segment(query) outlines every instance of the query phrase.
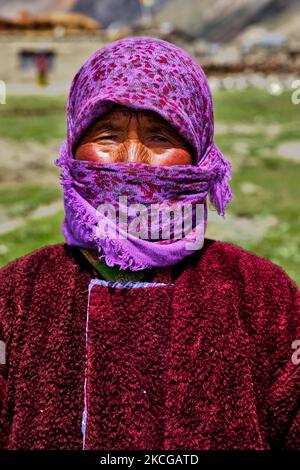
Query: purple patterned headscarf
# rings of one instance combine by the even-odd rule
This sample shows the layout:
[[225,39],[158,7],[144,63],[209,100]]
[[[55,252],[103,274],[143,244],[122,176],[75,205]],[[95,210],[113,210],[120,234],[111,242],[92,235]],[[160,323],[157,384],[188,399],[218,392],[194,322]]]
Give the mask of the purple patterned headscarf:
[[[62,168],[61,181],[64,193],[65,216],[62,228],[65,239],[68,244],[97,251],[99,259],[104,259],[109,266],[119,265],[121,269],[137,270],[155,267],[173,265],[195,252],[193,246],[201,248],[203,244],[193,245],[194,241],[199,241],[199,226],[205,233],[207,216],[207,194],[219,214],[224,216],[227,203],[232,199],[233,194],[228,183],[232,170],[230,162],[225,158],[214,142],[214,117],[212,97],[204,71],[188,53],[167,41],[147,36],[136,36],[115,41],[96,51],[80,68],[72,81],[67,104],[67,139],[60,145],[60,157],[54,162]],[[90,124],[113,107],[115,103],[138,109],[148,109],[158,113],[194,148],[193,163],[186,165],[160,166],[130,162],[101,163],[75,160],[74,156],[77,143]],[[161,239],[153,238],[147,224],[142,238],[126,231],[133,218],[129,213],[125,225],[117,224],[130,204],[142,204],[148,209],[158,203],[163,209],[174,204],[182,210],[189,205],[193,215],[192,224],[185,215],[179,225],[190,224],[189,232],[178,238]],[[199,206],[203,206],[202,221],[195,215]],[[110,206],[110,212],[99,211],[99,205]],[[120,196],[126,197],[126,205],[120,204]],[[158,218],[155,228],[161,230],[161,224]],[[174,235],[175,216],[170,229]]]

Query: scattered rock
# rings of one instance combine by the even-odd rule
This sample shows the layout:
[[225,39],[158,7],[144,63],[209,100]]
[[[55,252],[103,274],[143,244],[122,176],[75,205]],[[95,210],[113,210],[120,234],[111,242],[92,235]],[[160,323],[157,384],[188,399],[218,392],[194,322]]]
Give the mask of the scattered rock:
[[261,189],[259,186],[251,182],[245,182],[240,185],[241,191],[245,194],[251,195],[256,193],[260,191]]
[[224,218],[218,215],[216,211],[209,211],[207,229],[206,237],[224,241],[229,241],[233,243],[256,242],[262,239],[270,228],[278,223],[278,219],[274,215],[249,217],[238,217],[228,213]]
[[296,141],[291,141],[285,142],[281,144],[277,147],[276,152],[279,156],[279,157],[298,163],[300,163],[300,140],[294,140]]

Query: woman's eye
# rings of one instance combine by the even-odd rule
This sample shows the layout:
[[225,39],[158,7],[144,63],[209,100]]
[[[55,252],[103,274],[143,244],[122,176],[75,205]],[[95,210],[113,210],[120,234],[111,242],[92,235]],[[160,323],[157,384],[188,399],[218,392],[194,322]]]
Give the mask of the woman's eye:
[[118,137],[115,135],[105,135],[107,136],[102,136],[98,138],[99,140],[108,139],[113,139]]
[[153,136],[154,140],[156,138],[164,141],[168,141],[169,140],[164,137],[165,136],[158,135]]

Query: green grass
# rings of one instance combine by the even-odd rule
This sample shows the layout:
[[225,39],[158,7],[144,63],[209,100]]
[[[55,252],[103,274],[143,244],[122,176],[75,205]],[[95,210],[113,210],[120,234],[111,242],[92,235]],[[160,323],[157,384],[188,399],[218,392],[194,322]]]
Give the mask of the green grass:
[[[286,92],[279,96],[273,96],[262,90],[249,89],[242,91],[225,91],[214,93],[216,121],[225,124],[246,124],[253,127],[253,134],[236,131],[215,136],[216,142],[236,169],[231,184],[235,196],[228,208],[228,213],[234,216],[253,218],[259,215],[265,217],[272,215],[277,218],[278,223],[267,231],[262,239],[235,243],[244,248],[269,259],[281,266],[300,286],[300,215],[299,211],[300,191],[300,164],[277,158],[275,150],[280,143],[299,139],[300,119],[300,106],[291,104],[291,93]],[[39,247],[63,241],[61,230],[63,213],[60,209],[56,214],[33,221],[30,216],[37,207],[61,200],[61,193],[59,184],[32,183],[27,182],[25,177],[25,181],[14,186],[2,185],[0,192],[0,216],[13,220],[23,218],[24,223],[11,231],[0,235],[0,262],[2,266],[10,261]],[[0,106],[0,135],[17,142],[32,140],[42,143],[56,140],[58,144],[65,136],[65,96],[49,97],[22,97],[8,96],[6,106]],[[242,189],[242,183],[254,183],[260,189],[250,194],[245,194]],[[271,139],[264,126],[280,125],[279,131]],[[242,155],[236,147],[237,142],[246,145],[246,155]],[[0,175],[1,173],[1,160],[6,156],[0,155]],[[239,165],[235,165],[235,160],[240,161]]]
[[0,105],[0,135],[9,138],[16,140],[35,140],[39,142],[44,143],[51,139],[64,139],[66,126],[65,121],[65,114],[66,98],[63,94],[56,97],[16,96],[8,96],[5,105]]
[[243,90],[219,91],[214,93],[215,107],[215,120],[222,122],[257,124],[266,124],[270,123],[287,124],[300,123],[300,117],[299,106],[293,104],[291,100],[291,92],[286,91],[280,95],[276,96],[271,95],[264,90],[251,88]]
[[31,213],[35,209],[41,205],[46,205],[61,198],[61,191],[59,186],[49,185],[41,185],[41,186],[29,184],[19,184],[14,186],[13,191],[9,185],[2,185],[0,188],[0,207],[9,217],[25,217]]
[[6,247],[7,251],[1,255],[1,264],[5,265],[12,260],[31,252],[38,248],[46,245],[58,243],[63,241],[63,237],[61,231],[61,223],[63,219],[63,212],[59,212],[51,217],[44,217],[38,220],[34,220],[34,222],[28,223],[9,233],[0,236],[0,254],[2,246]]
[[[259,214],[267,216],[271,214],[276,216],[279,222],[276,226],[271,228],[262,240],[255,242],[244,243],[243,247],[252,251],[259,255],[267,258],[280,265],[300,284],[300,275],[299,271],[300,259],[300,224],[299,201],[300,192],[299,185],[299,165],[278,160],[262,160],[258,167],[244,165],[238,173],[234,175],[231,186],[235,195],[230,208],[230,213],[239,216],[252,217]],[[250,181],[259,186],[260,190],[253,194],[244,194],[241,190],[241,184]]]

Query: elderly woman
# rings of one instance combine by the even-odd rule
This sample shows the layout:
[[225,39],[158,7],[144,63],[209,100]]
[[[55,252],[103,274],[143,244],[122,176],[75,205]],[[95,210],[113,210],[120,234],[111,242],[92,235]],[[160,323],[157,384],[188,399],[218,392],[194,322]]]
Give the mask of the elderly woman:
[[[294,347],[300,337],[299,292],[295,284],[280,267],[233,244],[204,238],[207,216],[207,196],[221,216],[233,196],[227,181],[231,178],[231,166],[214,142],[213,104],[207,80],[201,67],[183,50],[165,41],[149,37],[132,37],[116,41],[95,52],[82,66],[73,79],[67,104],[67,139],[62,143],[56,164],[60,166],[65,208],[63,227],[65,243],[45,247],[12,262],[0,271],[0,332],[6,353],[0,381],[1,449],[20,449],[192,450],[199,449],[300,449],[300,375]],[[190,206],[190,228],[180,237],[174,237],[174,229],[188,221],[187,215],[179,222],[174,216],[170,237],[162,233],[162,222],[144,217],[149,208],[158,204],[165,211],[172,204],[181,209]],[[135,225],[134,208],[140,209],[144,216],[137,219],[145,237],[139,237]],[[127,207],[130,212],[122,225],[117,224]],[[160,231],[152,234],[152,224]]]

